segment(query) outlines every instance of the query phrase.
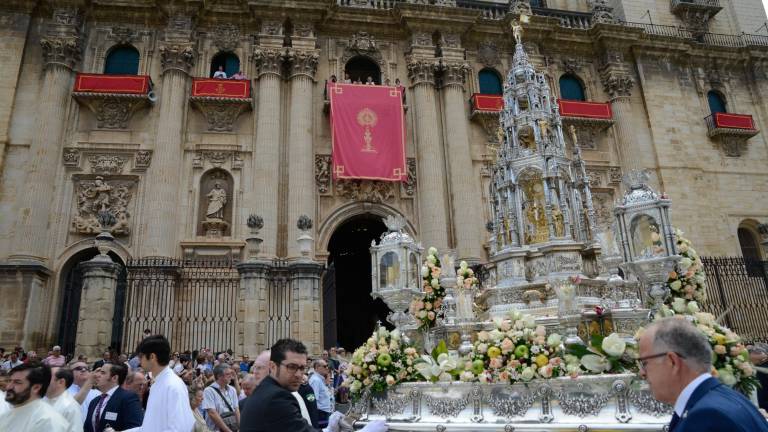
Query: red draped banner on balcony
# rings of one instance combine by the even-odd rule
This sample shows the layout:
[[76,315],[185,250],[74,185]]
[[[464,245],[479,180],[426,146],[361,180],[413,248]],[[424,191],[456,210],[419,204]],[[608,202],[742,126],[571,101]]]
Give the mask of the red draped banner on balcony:
[[334,179],[363,179],[393,181],[405,181],[407,177],[405,162],[405,134],[404,115],[401,91],[395,87],[342,84],[328,85],[333,148],[332,155]]
[[501,95],[497,95],[481,94],[476,93],[471,96],[471,100],[473,108],[477,111],[500,112],[503,108],[504,104],[503,99]]
[[714,115],[716,127],[721,128],[749,129],[750,130],[754,129],[753,119],[751,115],[722,113],[715,113]]
[[591,102],[582,101],[564,100],[560,99],[558,102],[561,116],[568,117],[575,117],[608,120],[612,120],[612,111],[609,103]]
[[76,78],[73,92],[80,92],[107,93],[135,94],[145,94],[149,91],[151,84],[150,77],[145,75],[119,75],[87,74],[79,73]]
[[250,80],[235,80],[213,79],[193,79],[192,96],[234,98],[250,98]]

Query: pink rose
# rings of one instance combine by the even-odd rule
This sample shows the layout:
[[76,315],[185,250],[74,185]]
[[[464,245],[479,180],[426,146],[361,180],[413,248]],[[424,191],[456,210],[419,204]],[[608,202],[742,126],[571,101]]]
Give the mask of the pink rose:
[[719,345],[715,345],[714,350],[716,354],[722,355],[726,354],[726,347],[718,344]]
[[508,382],[510,379],[510,374],[506,371],[502,371],[499,375],[499,380],[503,382]]
[[492,359],[491,359],[489,363],[489,367],[493,369],[498,369],[502,367],[502,362],[501,357],[496,357]]
[[435,313],[433,311],[429,311],[427,315],[429,320],[432,321],[435,319]]
[[501,347],[502,353],[506,354],[514,350],[515,346],[513,342],[510,339],[506,338],[501,342]]

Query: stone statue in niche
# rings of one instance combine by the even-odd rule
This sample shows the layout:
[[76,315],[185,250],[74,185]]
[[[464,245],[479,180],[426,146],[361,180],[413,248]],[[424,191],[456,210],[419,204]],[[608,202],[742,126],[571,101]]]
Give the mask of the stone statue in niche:
[[214,186],[207,195],[209,202],[206,214],[207,217],[213,219],[223,219],[224,215],[224,208],[227,202],[227,191],[222,187],[221,182],[217,181]]
[[558,237],[564,237],[565,235],[564,215],[563,214],[559,207],[555,206],[552,210],[552,216],[554,228],[555,236]]

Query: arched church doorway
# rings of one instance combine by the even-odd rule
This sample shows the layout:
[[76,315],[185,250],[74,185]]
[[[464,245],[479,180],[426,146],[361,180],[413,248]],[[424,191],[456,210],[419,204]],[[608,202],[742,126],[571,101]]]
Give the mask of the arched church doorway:
[[390,309],[379,299],[374,300],[371,296],[371,258],[369,249],[373,240],[379,241],[380,237],[387,229],[379,216],[366,214],[350,218],[336,229],[330,239],[328,249],[328,269],[323,279],[324,347],[341,346],[350,351],[364,343],[372,332],[377,321],[390,325],[385,321]]
[[[83,282],[83,274],[78,264],[91,260],[100,252],[95,248],[90,248],[79,252],[70,258],[64,265],[60,273],[61,306],[57,337],[57,344],[61,346],[62,353],[70,357],[76,355],[75,351]],[[108,252],[110,258],[120,266],[117,283],[113,319],[113,323],[110,350],[119,353],[121,345],[126,285],[127,287],[127,273],[126,268],[121,258],[113,252]]]

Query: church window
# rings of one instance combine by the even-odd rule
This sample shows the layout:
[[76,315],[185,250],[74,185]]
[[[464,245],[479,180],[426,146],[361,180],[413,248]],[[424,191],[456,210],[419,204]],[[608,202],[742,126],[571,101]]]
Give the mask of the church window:
[[561,99],[568,100],[585,101],[586,99],[583,85],[579,79],[575,75],[569,74],[564,74],[559,81]]
[[226,77],[230,77],[240,71],[240,61],[237,55],[231,52],[220,52],[214,56],[211,62],[210,78],[217,72],[221,66],[226,74]]
[[753,277],[762,277],[762,260],[759,242],[759,236],[752,228],[750,221],[743,221],[740,225],[737,231],[737,235],[742,255],[744,259],[748,276]]
[[488,68],[484,68],[479,72],[478,77],[480,92],[482,94],[502,95],[502,88],[501,79],[498,73],[494,69]]
[[345,77],[347,74],[352,83],[358,82],[364,84],[369,76],[373,81],[376,85],[381,85],[381,72],[378,64],[369,58],[364,56],[356,56],[347,61],[345,68]]
[[711,114],[718,113],[727,113],[726,107],[725,98],[718,92],[714,90],[708,91],[707,97],[710,110]]
[[139,53],[137,49],[131,46],[119,46],[110,50],[105,61],[104,74],[129,74],[134,75],[138,74],[139,64]]

